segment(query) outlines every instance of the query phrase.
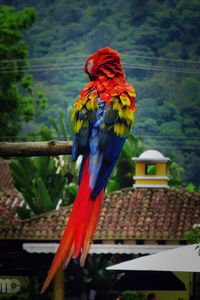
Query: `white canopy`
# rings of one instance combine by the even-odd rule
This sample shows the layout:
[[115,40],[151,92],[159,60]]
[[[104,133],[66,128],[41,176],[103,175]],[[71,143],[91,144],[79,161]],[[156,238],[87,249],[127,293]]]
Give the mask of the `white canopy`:
[[138,271],[136,270],[145,271],[163,271],[186,272],[200,272],[200,257],[196,248],[197,244],[192,245],[183,246],[173,249],[150,255],[145,256],[128,261],[118,264],[112,266],[107,268],[109,270],[131,270]]

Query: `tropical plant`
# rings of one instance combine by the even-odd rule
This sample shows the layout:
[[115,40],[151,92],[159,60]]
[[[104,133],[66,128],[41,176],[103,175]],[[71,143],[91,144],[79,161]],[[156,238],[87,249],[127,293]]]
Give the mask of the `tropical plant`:
[[[57,157],[40,157],[30,158],[26,157],[16,159],[11,162],[11,168],[16,187],[23,195],[27,203],[29,208],[18,208],[18,212],[21,217],[28,217],[34,214],[38,214],[49,211],[56,208],[58,204],[61,205],[67,205],[72,203],[77,193],[77,186],[76,182],[77,176],[77,171],[75,165],[68,156],[59,156]],[[57,123],[51,119],[52,130],[44,126],[40,130],[37,134],[39,133],[42,138],[46,138],[53,139],[53,137],[56,133],[61,139],[68,139],[67,128],[64,121],[64,116],[61,112]]]
[[[60,169],[62,173],[67,179],[67,184],[65,187],[64,193],[65,197],[64,197],[61,205],[67,205],[73,203],[74,200],[78,190],[77,183],[77,171],[76,164],[72,161],[71,156],[62,155],[64,156],[61,157],[62,161],[62,166]],[[59,114],[57,122],[52,118],[50,118],[50,123],[52,127],[57,135],[57,138],[61,140],[72,140],[73,138],[73,123],[71,117],[72,110],[72,106],[69,106],[66,111],[67,112],[60,111]]]
[[15,183],[16,188],[22,193],[29,207],[30,208],[18,208],[18,213],[22,216],[27,217],[31,215],[31,213],[38,214],[49,211],[56,208],[56,207],[60,198],[61,200],[66,180],[62,173],[58,172],[58,168],[60,164],[59,158],[46,157],[28,158],[23,157],[12,161],[11,165],[12,173]]
[[119,273],[114,271],[109,271],[105,269],[113,263],[110,261],[102,255],[93,254],[88,257],[85,267],[83,271],[84,281],[90,288],[90,290],[94,290],[96,292],[97,298],[98,299],[107,299],[106,296],[108,292],[112,290],[116,281],[120,279],[123,275],[123,273]]

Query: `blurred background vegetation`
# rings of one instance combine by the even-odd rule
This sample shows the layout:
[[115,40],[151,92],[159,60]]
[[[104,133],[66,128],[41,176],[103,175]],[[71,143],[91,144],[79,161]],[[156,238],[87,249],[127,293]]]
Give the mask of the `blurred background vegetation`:
[[[132,132],[135,138],[142,137],[143,141],[143,151],[152,148],[160,151],[166,156],[170,156],[179,166],[178,172],[181,177],[181,182],[185,184],[192,182],[195,190],[199,185],[200,155],[200,79],[199,68],[200,38],[199,34],[200,22],[200,2],[196,0],[130,0],[126,1],[102,0],[79,0],[75,2],[70,0],[46,0],[42,1],[28,0],[2,0],[0,8],[0,106],[1,110],[0,129],[1,140],[42,140],[46,138],[40,134],[41,127],[48,137],[47,131],[52,129],[50,119],[57,124],[61,110],[67,120],[67,112],[83,87],[87,80],[83,70],[85,59],[94,51],[100,47],[109,46],[117,49],[122,57],[122,62],[126,72],[127,80],[135,85],[137,93],[137,110],[135,122]],[[54,130],[52,137],[60,139],[64,137]],[[69,131],[69,123],[64,123]],[[174,165],[173,170],[177,172]]]

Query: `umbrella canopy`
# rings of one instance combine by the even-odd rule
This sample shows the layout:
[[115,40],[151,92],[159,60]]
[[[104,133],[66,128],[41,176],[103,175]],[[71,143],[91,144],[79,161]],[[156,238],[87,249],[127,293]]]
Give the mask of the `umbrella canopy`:
[[195,249],[197,245],[195,244],[193,245],[183,246],[173,249],[150,255],[145,256],[128,261],[118,264],[112,266],[107,268],[109,270],[140,270],[163,271],[186,272],[200,272],[200,257]]
[[186,290],[184,283],[171,272],[151,271],[126,271],[124,276],[119,280],[115,283],[114,288],[115,289],[119,291],[128,290],[166,290],[174,291],[177,290]]

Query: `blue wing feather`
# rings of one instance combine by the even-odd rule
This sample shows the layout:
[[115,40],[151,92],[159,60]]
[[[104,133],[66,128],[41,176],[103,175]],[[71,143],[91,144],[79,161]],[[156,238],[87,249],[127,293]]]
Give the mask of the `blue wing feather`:
[[114,136],[114,138],[109,140],[109,143],[105,144],[104,143],[104,148],[102,150],[102,159],[101,166],[99,169],[97,178],[91,196],[92,199],[95,199],[101,190],[106,187],[109,178],[112,172],[120,153],[124,144],[125,140],[125,138],[121,138],[116,136]]
[[[85,162],[89,154],[90,158],[89,164],[90,182],[89,182],[92,192],[91,197],[94,201],[98,195],[106,186],[109,178],[124,144],[126,138],[117,136],[114,132],[112,128],[108,129],[109,128],[103,129],[102,126],[102,121],[106,122],[108,125],[112,125],[112,123],[116,121],[116,115],[117,114],[113,113],[112,120],[111,124],[108,121],[105,116],[106,111],[109,107],[104,104],[106,103],[99,98],[97,99],[99,108],[96,111],[95,122],[88,122],[88,127],[83,127],[78,134],[75,134],[74,139],[72,151],[72,159],[76,160],[79,155],[83,154],[82,162],[79,174],[79,183],[80,183]],[[87,118],[87,115],[84,116]]]

